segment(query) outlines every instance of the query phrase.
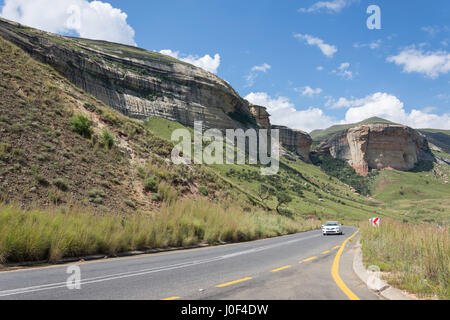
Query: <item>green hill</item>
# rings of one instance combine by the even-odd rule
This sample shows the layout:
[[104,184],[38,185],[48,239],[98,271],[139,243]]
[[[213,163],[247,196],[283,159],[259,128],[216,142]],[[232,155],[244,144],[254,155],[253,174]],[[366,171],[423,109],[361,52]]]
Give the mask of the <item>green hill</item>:
[[361,125],[381,123],[386,124],[393,124],[393,122],[377,117],[374,117],[367,119],[357,123],[351,124],[339,125],[335,125],[323,130],[315,130],[310,133],[313,140],[314,145],[317,145],[337,133],[350,128]]
[[419,129],[418,131],[427,137],[428,141],[439,148],[444,152],[450,154],[450,130],[427,129],[426,129]]

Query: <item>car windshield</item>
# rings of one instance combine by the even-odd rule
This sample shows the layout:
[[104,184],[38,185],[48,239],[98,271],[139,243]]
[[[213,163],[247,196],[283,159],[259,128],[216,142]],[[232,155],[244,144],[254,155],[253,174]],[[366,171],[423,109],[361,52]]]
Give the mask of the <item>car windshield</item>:
[[324,225],[329,226],[337,226],[340,225],[336,222],[328,222]]

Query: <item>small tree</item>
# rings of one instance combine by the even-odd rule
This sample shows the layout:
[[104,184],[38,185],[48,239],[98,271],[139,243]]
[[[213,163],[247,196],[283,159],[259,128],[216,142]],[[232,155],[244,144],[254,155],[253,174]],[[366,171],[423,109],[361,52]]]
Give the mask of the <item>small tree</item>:
[[284,192],[278,192],[276,195],[277,200],[277,204],[276,209],[279,214],[280,214],[280,207],[289,203],[293,200],[291,196]]
[[265,201],[269,199],[272,195],[273,190],[267,186],[263,184],[261,184],[258,189],[257,194],[263,204],[265,204]]

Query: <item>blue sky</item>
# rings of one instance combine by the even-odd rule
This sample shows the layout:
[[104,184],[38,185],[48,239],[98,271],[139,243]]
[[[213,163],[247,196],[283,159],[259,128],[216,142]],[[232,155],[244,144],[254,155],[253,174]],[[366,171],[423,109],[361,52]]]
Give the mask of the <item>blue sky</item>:
[[[450,2],[446,0],[421,1],[417,0],[364,0],[244,1],[226,0],[106,1],[93,3],[86,0],[7,0],[1,2],[2,16],[49,31],[135,44],[146,49],[164,52],[187,60],[215,73],[227,81],[244,97],[254,103],[267,106],[272,115],[271,122],[309,131],[338,123],[359,121],[371,116],[380,116],[415,127],[450,128]],[[378,5],[381,10],[381,30],[369,30],[365,23],[370,15],[365,12],[369,5]],[[67,24],[74,6],[81,8],[81,25]]]

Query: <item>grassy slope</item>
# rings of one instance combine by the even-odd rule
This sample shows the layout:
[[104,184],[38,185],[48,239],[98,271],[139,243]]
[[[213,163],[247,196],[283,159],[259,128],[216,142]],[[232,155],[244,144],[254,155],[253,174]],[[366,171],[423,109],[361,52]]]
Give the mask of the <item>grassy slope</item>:
[[[251,202],[248,196],[221,179],[209,168],[202,166],[173,166],[167,161],[174,144],[153,134],[149,128],[151,124],[125,117],[73,86],[49,67],[35,61],[14,45],[0,38],[0,176],[1,200],[12,203],[8,205],[0,203],[0,262],[47,259],[54,262],[62,257],[95,253],[115,254],[119,251],[191,244],[200,242],[237,241],[255,239],[308,230],[319,227],[319,222],[287,218],[266,212]],[[72,131],[70,119],[80,113],[92,121],[90,139]],[[102,133],[105,128],[114,136],[114,145],[109,149],[102,141]],[[205,186],[209,194],[205,197],[199,193],[199,186]],[[157,182],[144,191],[148,179]],[[152,130],[163,132],[162,128],[153,125]]]
[[425,129],[419,129],[418,131],[425,135],[427,138],[429,142],[440,148],[443,152],[450,153],[450,130]]
[[396,287],[403,289],[416,294],[422,298],[428,297],[446,299],[450,299],[450,246],[449,227],[438,227],[428,224],[415,224],[403,223],[392,220],[383,220],[380,228],[370,227],[367,223],[361,226],[362,242],[362,248],[366,265],[375,265],[381,269],[383,278]]
[[[208,173],[203,166],[183,167],[173,167],[165,160],[170,154],[173,144],[154,135],[142,121],[131,119],[105,106],[99,101],[75,87],[58,74],[51,68],[32,59],[21,50],[8,42],[0,39],[0,111],[0,181],[1,199],[14,202],[22,206],[81,205],[101,210],[113,209],[118,212],[124,212],[136,209],[156,209],[160,204],[152,199],[153,192],[144,192],[143,184],[148,175],[155,176],[159,182],[167,182],[182,197],[197,194],[196,185],[207,185],[210,189],[209,197],[213,200],[222,196],[221,191],[229,189],[222,181],[215,181],[215,176]],[[83,114],[93,122],[91,139],[84,137],[72,131],[70,121],[73,116]],[[115,143],[111,149],[104,146],[101,136],[105,128],[114,136]]]
[[[0,89],[1,129],[1,165],[0,178],[3,197],[11,201],[17,201],[23,205],[31,203],[45,205],[52,203],[89,202],[88,190],[97,189],[108,195],[104,200],[104,205],[122,208],[125,196],[133,193],[130,179],[133,175],[128,159],[116,149],[110,150],[93,145],[91,141],[71,131],[69,119],[76,112],[83,112],[80,99],[81,94],[49,68],[34,61],[17,48],[0,39],[1,67]],[[59,188],[54,184],[57,179],[65,180],[65,187]],[[96,103],[92,98],[83,97],[86,103]],[[62,85],[67,90],[61,90]]]
[[423,221],[447,225],[450,221],[450,185],[444,182],[448,180],[449,170],[449,166],[443,165],[440,166],[436,165],[432,171],[426,172],[417,172],[381,171],[372,187],[376,199],[384,203],[382,209],[393,210],[400,214],[401,220],[413,222]]
[[[306,218],[311,217],[322,219],[361,220],[375,215],[390,216],[390,211],[379,211],[382,203],[353,193],[348,186],[336,179],[327,175],[318,167],[299,160],[293,161],[282,159],[279,174],[273,177],[269,176],[265,177],[259,174],[259,167],[250,165],[212,165],[211,167],[218,175],[255,199],[259,199],[258,195],[259,187],[262,183],[268,186],[277,186],[278,190],[282,188],[294,199],[287,207],[292,210],[295,216]],[[148,121],[148,125],[154,134],[165,139],[170,139],[171,131],[184,127],[178,123],[155,117]],[[264,202],[269,208],[274,209],[277,201],[273,197]],[[303,194],[302,196],[292,190],[292,186],[299,188]]]
[[99,40],[93,40],[74,37],[66,37],[42,31],[41,30],[28,27],[22,25],[21,27],[11,26],[8,27],[13,29],[18,33],[22,32],[31,35],[38,35],[71,48],[89,55],[91,50],[95,50],[119,57],[131,58],[151,62],[161,63],[163,64],[172,65],[176,63],[191,66],[193,65],[167,55],[162,54],[158,52],[150,51],[140,48],[132,46]]

